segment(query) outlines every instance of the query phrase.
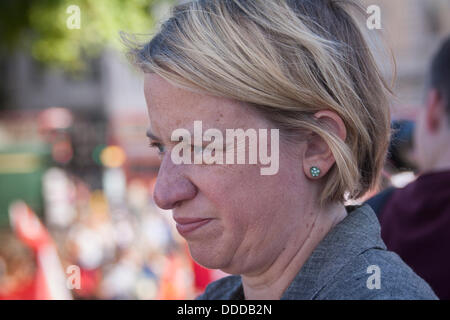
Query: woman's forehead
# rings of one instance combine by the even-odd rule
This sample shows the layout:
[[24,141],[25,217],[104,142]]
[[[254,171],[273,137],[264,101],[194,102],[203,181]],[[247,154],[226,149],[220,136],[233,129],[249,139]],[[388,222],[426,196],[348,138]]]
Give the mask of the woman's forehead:
[[145,77],[144,89],[148,106],[151,121],[173,123],[180,127],[186,127],[193,126],[194,121],[202,121],[212,127],[216,126],[220,129],[224,129],[228,126],[237,127],[235,126],[245,127],[256,124],[257,120],[256,114],[249,109],[246,105],[235,100],[203,94],[175,86],[163,78],[155,74],[150,74]]

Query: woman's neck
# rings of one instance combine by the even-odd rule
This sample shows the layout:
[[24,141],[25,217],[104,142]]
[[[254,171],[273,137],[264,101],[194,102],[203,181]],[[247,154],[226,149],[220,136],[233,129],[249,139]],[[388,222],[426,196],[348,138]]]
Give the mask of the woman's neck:
[[299,233],[294,232],[286,243],[284,248],[272,264],[263,268],[261,272],[250,275],[242,275],[242,281],[246,300],[273,300],[280,299],[283,294],[317,246],[331,229],[348,215],[343,204],[337,204],[317,211],[312,224],[307,230],[303,237],[298,237]]

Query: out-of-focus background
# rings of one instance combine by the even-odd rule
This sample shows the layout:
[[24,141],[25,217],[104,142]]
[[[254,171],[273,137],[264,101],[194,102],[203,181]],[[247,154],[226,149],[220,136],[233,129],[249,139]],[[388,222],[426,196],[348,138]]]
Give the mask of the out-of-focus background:
[[[147,147],[146,132],[148,121],[142,86],[142,75],[126,62],[118,31],[143,34],[149,39],[176,0],[1,0],[0,6],[0,299],[189,299],[195,297],[211,281],[221,276],[220,272],[207,270],[195,264],[190,257],[184,241],[176,232],[170,213],[157,209],[152,199],[152,191],[158,171],[158,156]],[[363,0],[364,6],[377,5],[381,8],[381,30],[366,31],[391,51],[397,64],[397,77],[393,79],[390,56],[382,50],[374,49],[388,81],[393,81],[396,96],[392,103],[393,124],[402,140],[394,151],[386,169],[385,183],[400,186],[414,178],[415,170],[412,148],[412,134],[417,111],[422,105],[427,71],[431,57],[441,40],[450,33],[450,0]]]

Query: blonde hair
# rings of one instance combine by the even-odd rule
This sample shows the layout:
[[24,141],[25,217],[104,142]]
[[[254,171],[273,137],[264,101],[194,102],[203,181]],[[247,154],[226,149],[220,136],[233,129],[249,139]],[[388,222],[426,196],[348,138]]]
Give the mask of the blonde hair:
[[[390,134],[390,114],[386,95],[389,91],[350,9],[351,1],[319,0],[198,0],[174,7],[171,17],[162,25],[160,30],[150,42],[144,45],[133,45],[130,54],[136,64],[146,72],[152,72],[181,87],[200,90],[216,96],[235,99],[249,104],[280,128],[280,132],[292,137],[305,129],[317,134],[327,142],[334,156],[336,163],[327,175],[325,186],[320,198],[321,202],[343,201],[345,193],[351,198],[357,198],[376,185],[384,162]],[[320,110],[333,110],[343,119],[347,130],[347,139],[343,141],[312,116]]]

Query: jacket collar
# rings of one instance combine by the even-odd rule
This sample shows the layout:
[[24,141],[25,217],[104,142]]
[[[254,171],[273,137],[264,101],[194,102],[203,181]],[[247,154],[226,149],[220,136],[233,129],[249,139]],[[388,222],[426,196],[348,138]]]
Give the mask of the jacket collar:
[[[350,206],[346,207],[348,213],[347,217],[334,227],[325,237],[314,250],[292,282],[282,295],[281,300],[287,300],[291,299],[300,300],[311,300],[324,287],[330,282],[338,271],[352,259],[358,255],[370,249],[375,248],[386,250],[386,247],[380,236],[380,226],[377,217],[369,205],[362,206]],[[236,285],[231,289],[228,297],[231,300],[244,300],[245,298],[241,278],[237,277]]]
[[380,235],[380,226],[377,217],[369,205],[362,206],[353,206],[347,207],[348,216],[333,228],[318,245],[284,293],[281,300],[294,298],[296,299],[305,300],[311,299],[325,286],[329,283],[337,272],[354,257],[372,248],[387,249]]

